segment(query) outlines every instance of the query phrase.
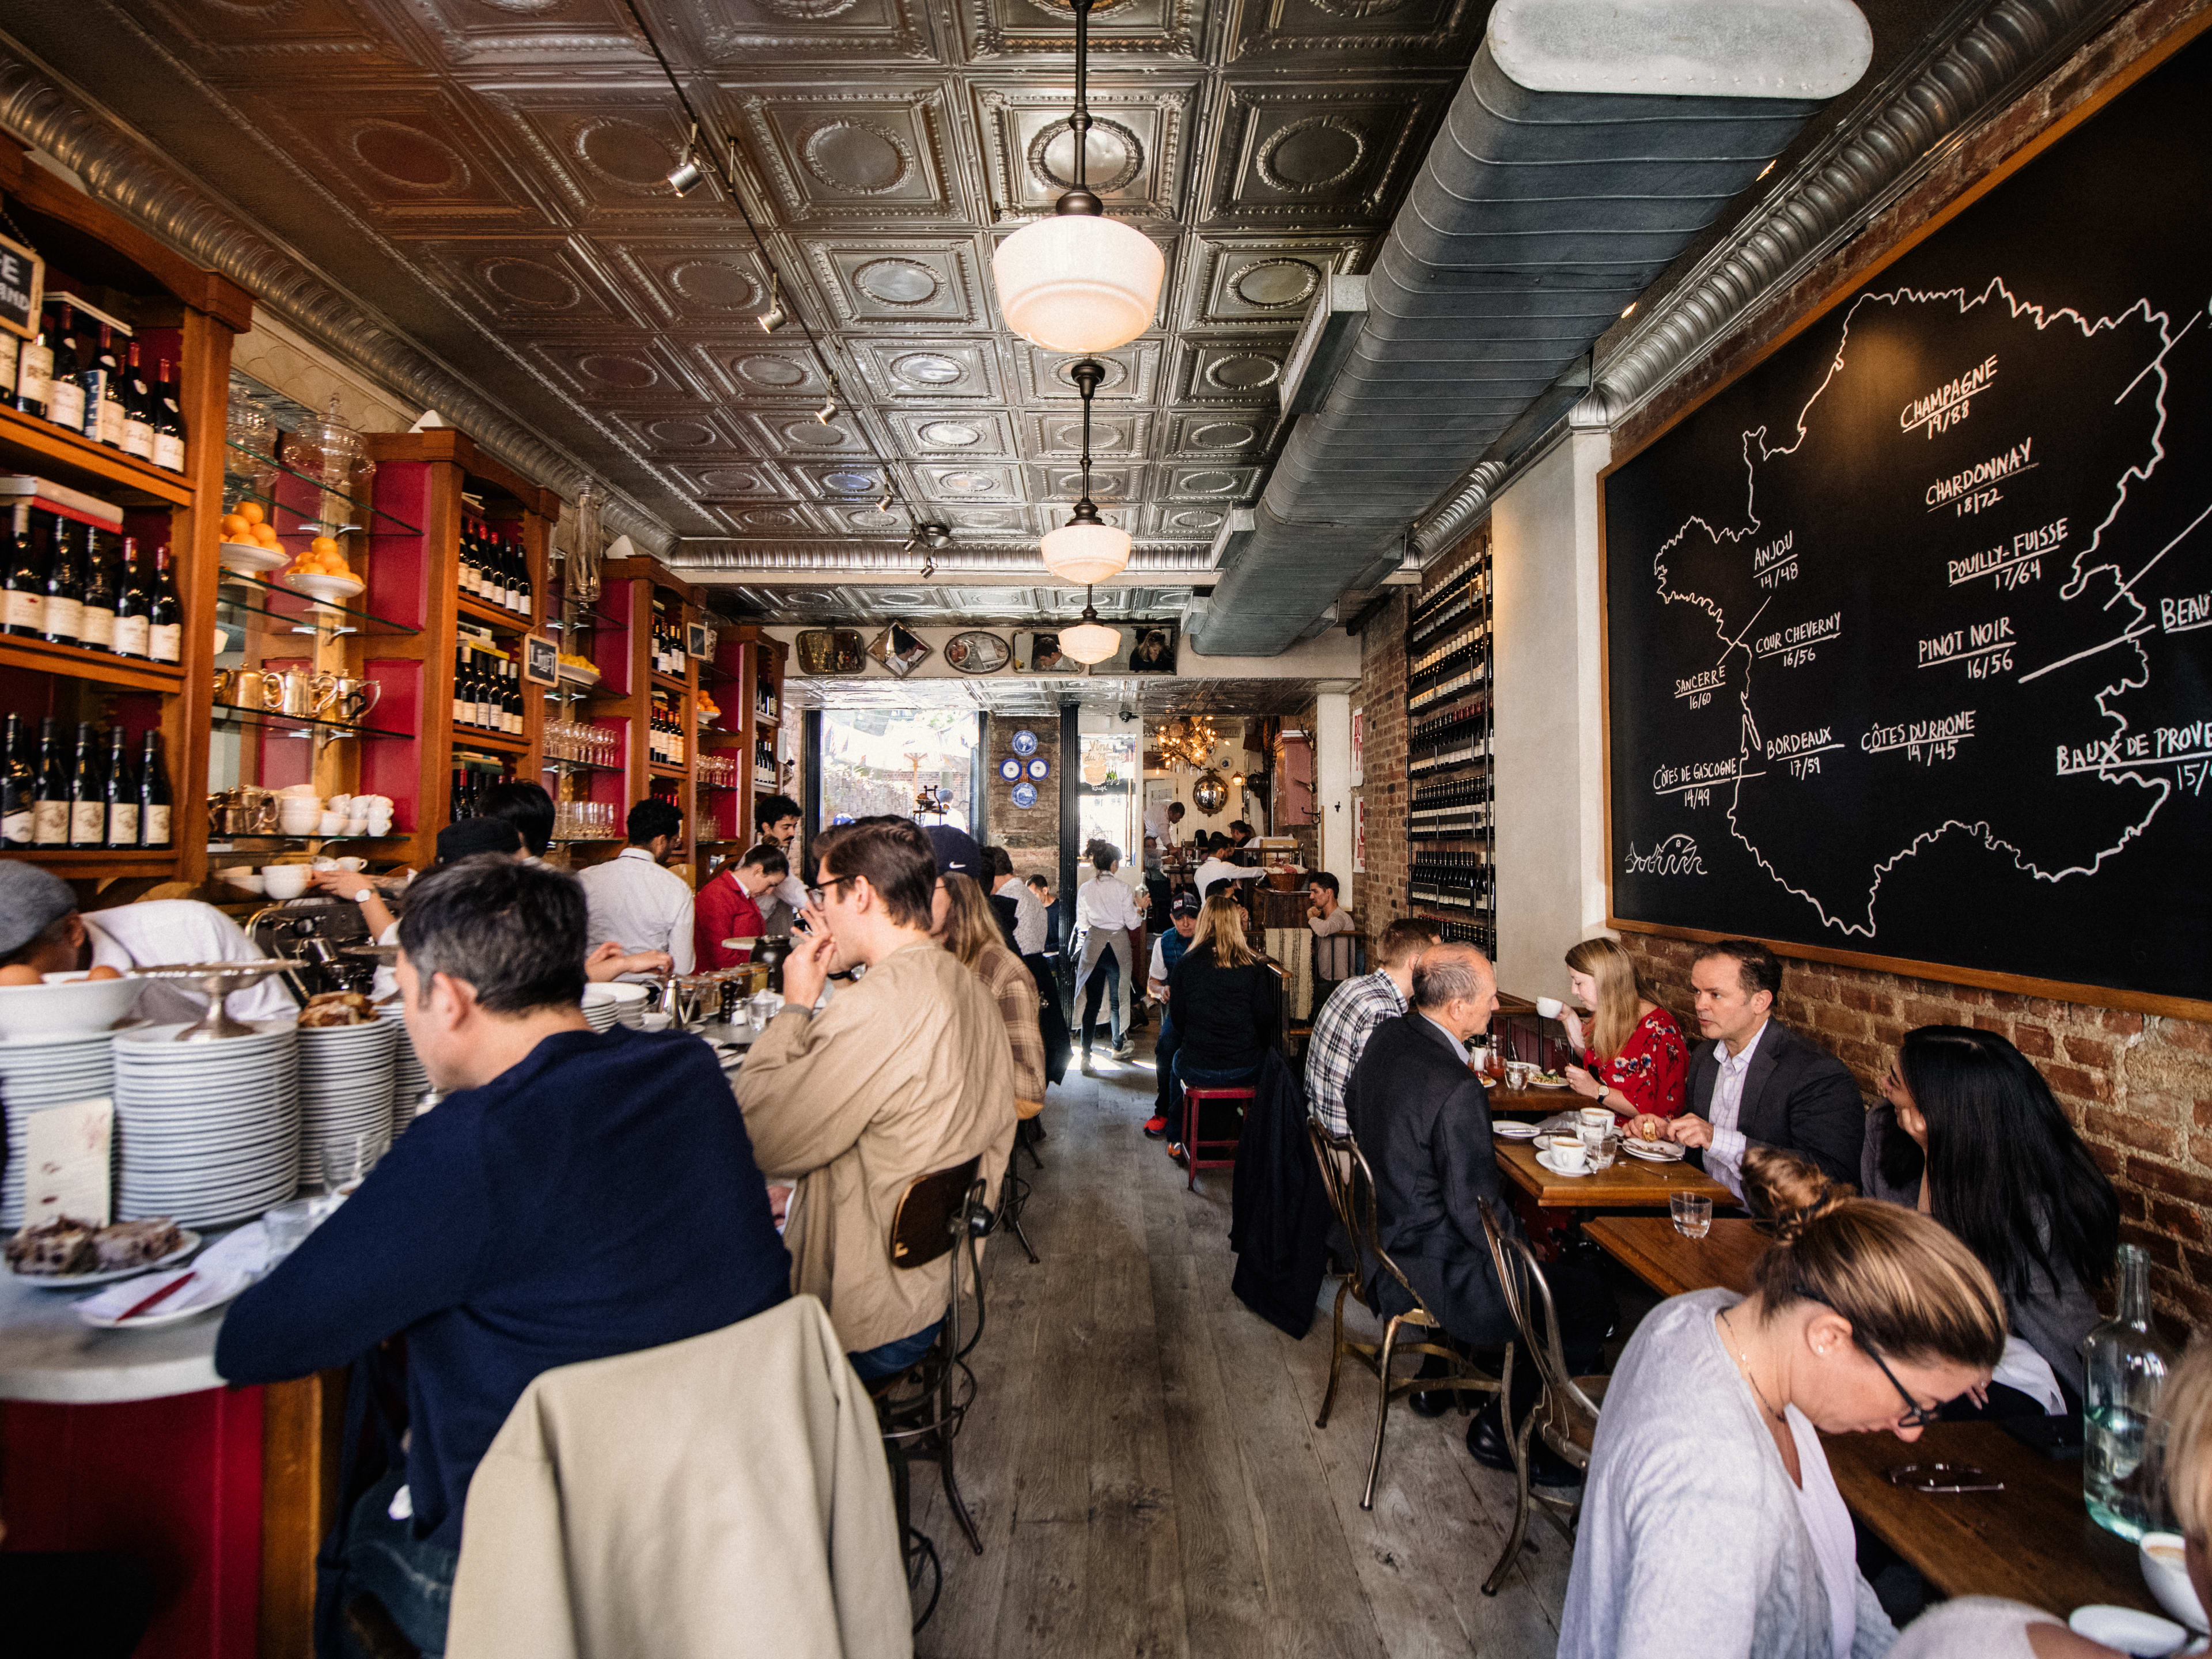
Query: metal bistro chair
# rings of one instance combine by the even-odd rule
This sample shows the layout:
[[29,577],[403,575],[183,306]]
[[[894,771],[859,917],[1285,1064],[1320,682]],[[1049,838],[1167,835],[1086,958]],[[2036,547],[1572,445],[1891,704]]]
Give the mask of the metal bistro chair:
[[[1378,1378],[1379,1394],[1373,1451],[1360,1508],[1371,1511],[1390,1404],[1410,1393],[1448,1390],[1462,1395],[1462,1411],[1471,1407],[1465,1393],[1503,1394],[1503,1380],[1480,1370],[1443,1334],[1444,1328],[1378,1241],[1372,1171],[1352,1135],[1334,1133],[1316,1118],[1309,1117],[1308,1129],[1336,1218],[1352,1246],[1351,1270],[1340,1273],[1335,1304],[1329,1381],[1315,1427],[1326,1428],[1338,1385],[1342,1360],[1348,1352]],[[1413,1304],[1409,1312],[1388,1316],[1381,1344],[1364,1343],[1345,1335],[1344,1315],[1346,1295],[1382,1318],[1364,1294],[1370,1261],[1389,1273]],[[1408,1352],[1443,1358],[1453,1367],[1444,1376],[1392,1378],[1391,1369],[1396,1357]],[[1418,1340],[1401,1340],[1401,1332],[1434,1333]],[[1513,1349],[1507,1345],[1503,1376],[1510,1376]]]
[[[984,1330],[984,1299],[975,1244],[994,1228],[994,1214],[985,1204],[979,1156],[956,1167],[917,1177],[903,1193],[892,1218],[889,1249],[893,1267],[915,1271],[950,1257],[947,1311],[936,1343],[915,1365],[868,1384],[892,1468],[896,1509],[911,1585],[926,1565],[934,1570],[936,1582],[916,1629],[933,1611],[943,1581],[933,1543],[911,1528],[911,1459],[921,1456],[938,1462],[946,1500],[974,1553],[983,1553],[982,1540],[957,1485],[952,1444],[976,1394],[975,1376],[964,1361]],[[977,1304],[975,1331],[962,1341],[961,1316],[963,1262]]]
[[1540,1506],[1571,1547],[1584,1488],[1578,1486],[1568,1491],[1532,1486],[1529,1472],[1529,1442],[1532,1431],[1541,1434],[1543,1443],[1575,1468],[1586,1471],[1608,1377],[1571,1376],[1562,1348],[1554,1304],[1534,1253],[1522,1238],[1502,1231],[1489,1200],[1480,1202],[1481,1218],[1498,1277],[1522,1346],[1535,1364],[1541,1383],[1541,1397],[1516,1431],[1510,1390],[1500,1396],[1503,1432],[1512,1448],[1516,1479],[1516,1507],[1513,1527],[1504,1553],[1482,1587],[1485,1595],[1494,1596],[1523,1543],[1532,1502]]

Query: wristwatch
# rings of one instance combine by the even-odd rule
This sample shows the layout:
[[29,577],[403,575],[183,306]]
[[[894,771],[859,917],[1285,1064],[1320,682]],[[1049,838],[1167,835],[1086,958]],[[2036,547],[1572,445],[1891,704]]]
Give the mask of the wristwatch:
[[1609,1085],[1601,1081],[1600,1091],[1595,1102],[1600,1105],[1605,1104],[1609,1089]]
[[364,902],[376,896],[375,890],[369,887],[364,887],[352,896],[352,901],[358,904]]

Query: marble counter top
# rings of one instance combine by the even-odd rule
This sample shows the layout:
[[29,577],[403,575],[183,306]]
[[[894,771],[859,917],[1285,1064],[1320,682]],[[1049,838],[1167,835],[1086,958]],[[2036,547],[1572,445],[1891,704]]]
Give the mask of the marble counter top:
[[213,1354],[225,1310],[216,1308],[194,1319],[149,1331],[98,1330],[82,1322],[74,1313],[75,1304],[94,1292],[40,1290],[0,1272],[0,1400],[63,1404],[100,1404],[159,1398],[222,1387],[214,1367]]

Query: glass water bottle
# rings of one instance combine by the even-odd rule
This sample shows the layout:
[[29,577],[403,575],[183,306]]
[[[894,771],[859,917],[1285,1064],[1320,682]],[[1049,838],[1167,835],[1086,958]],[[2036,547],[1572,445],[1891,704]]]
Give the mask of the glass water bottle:
[[2118,1251],[2119,1292],[2115,1316],[2094,1328],[2083,1343],[2086,1364],[2084,1496],[2090,1516],[2105,1528],[2132,1541],[2162,1525],[2162,1504],[2151,1480],[2149,1430],[2176,1353],[2154,1324],[2146,1255],[2140,1246],[2123,1245]]

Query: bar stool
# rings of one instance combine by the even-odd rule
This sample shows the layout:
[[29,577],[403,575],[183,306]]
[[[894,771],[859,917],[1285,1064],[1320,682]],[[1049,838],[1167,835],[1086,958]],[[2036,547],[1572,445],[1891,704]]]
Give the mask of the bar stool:
[[[1209,1101],[1224,1101],[1236,1105],[1240,1127],[1245,1110],[1255,1098],[1255,1086],[1251,1085],[1228,1086],[1188,1085],[1182,1086],[1185,1104],[1182,1146],[1188,1174],[1187,1188],[1194,1191],[1196,1175],[1200,1169],[1235,1168],[1234,1153],[1241,1136],[1204,1140],[1199,1139],[1203,1104]],[[1231,1156],[1225,1158],[1206,1159],[1200,1156],[1203,1149],[1228,1147]]]

